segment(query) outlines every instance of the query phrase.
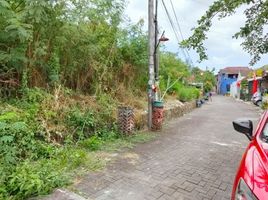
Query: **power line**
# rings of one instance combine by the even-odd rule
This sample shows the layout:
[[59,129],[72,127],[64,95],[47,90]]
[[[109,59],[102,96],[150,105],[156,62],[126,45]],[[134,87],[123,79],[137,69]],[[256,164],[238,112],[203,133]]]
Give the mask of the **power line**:
[[176,14],[172,0],[170,0],[170,1],[174,15],[177,23],[178,27],[182,40],[184,40],[184,39],[180,25]]
[[[164,1],[162,0],[162,3],[166,13],[170,22],[170,23],[175,35],[179,45],[180,42],[180,38],[179,40],[178,32],[175,26],[171,16]],[[190,64],[194,65],[193,64],[193,63],[188,51],[183,48],[179,46],[179,48],[183,54],[184,57],[186,62],[188,62],[189,60]],[[188,58],[186,57],[188,56]],[[173,7],[174,9],[174,6]],[[175,9],[174,10],[175,12]],[[187,53],[187,56],[186,55]]]
[[[162,4],[164,8],[167,15],[168,19],[170,23],[176,38],[178,42],[179,44],[180,42],[177,31],[171,17],[171,15],[170,15],[165,3],[164,0],[162,0]],[[186,56],[187,57],[183,49],[181,47],[182,52],[184,56],[185,60],[187,60]]]
[[[176,22],[178,27],[179,32],[181,36],[182,40],[184,40],[183,34],[181,28],[177,15],[174,8],[174,4],[173,4],[172,0],[170,0],[171,5],[172,7],[173,13],[175,17]],[[192,65],[193,65],[193,62],[190,55],[188,50],[186,49],[185,48],[188,57]]]
[[178,41],[179,42],[180,41],[178,35],[177,36],[177,31],[171,17],[165,4],[163,0],[162,1],[162,3],[164,7],[166,13],[170,23],[173,30],[176,38]]

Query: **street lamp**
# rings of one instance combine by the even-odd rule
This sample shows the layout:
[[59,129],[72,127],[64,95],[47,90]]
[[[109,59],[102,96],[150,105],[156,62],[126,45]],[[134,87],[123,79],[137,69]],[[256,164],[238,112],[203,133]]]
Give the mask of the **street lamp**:
[[164,36],[165,32],[164,30],[161,36],[158,40],[158,43],[156,40],[155,45],[156,43],[155,48],[155,54],[157,54],[157,50],[160,44],[160,42],[164,42],[169,41],[169,38],[167,38]]
[[155,96],[155,100],[158,101],[160,100],[160,98],[157,92],[157,90],[159,87],[159,53],[158,48],[160,44],[160,42],[164,42],[169,41],[169,38],[168,38],[164,36],[165,32],[164,30],[161,36],[158,40],[159,41],[155,41],[156,46],[155,44],[154,56],[155,66],[154,64],[155,68],[155,87],[154,91],[155,95],[153,96]]
[[159,39],[160,43],[162,40],[162,42],[169,41],[169,38],[166,38],[164,35]]

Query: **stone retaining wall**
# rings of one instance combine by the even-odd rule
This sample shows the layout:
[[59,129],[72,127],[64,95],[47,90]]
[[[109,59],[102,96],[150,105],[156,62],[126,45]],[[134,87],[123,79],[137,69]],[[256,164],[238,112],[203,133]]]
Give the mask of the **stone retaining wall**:
[[[196,109],[196,102],[194,101],[190,102],[182,103],[179,101],[175,101],[173,102],[169,102],[164,104],[164,121],[166,122],[172,119],[180,117],[187,113],[191,112],[195,107]],[[142,111],[144,112],[135,111],[135,127],[138,131],[139,130],[147,129],[147,112]]]

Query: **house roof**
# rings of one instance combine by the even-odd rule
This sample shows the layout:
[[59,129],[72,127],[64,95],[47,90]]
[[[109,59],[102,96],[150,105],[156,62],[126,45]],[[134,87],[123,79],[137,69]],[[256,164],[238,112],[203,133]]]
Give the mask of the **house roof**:
[[230,74],[239,74],[239,72],[240,72],[242,76],[246,76],[253,70],[248,67],[226,67],[222,69],[219,72],[219,74],[225,73]]

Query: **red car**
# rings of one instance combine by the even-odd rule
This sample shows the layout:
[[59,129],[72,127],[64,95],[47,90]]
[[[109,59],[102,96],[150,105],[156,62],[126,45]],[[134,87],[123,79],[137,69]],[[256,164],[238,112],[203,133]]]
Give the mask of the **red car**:
[[250,142],[244,154],[242,159],[234,182],[232,194],[232,200],[268,200],[268,110],[262,116],[258,124],[255,132],[253,134],[253,125],[252,121],[248,120],[237,120],[233,122],[234,129],[246,135]]

